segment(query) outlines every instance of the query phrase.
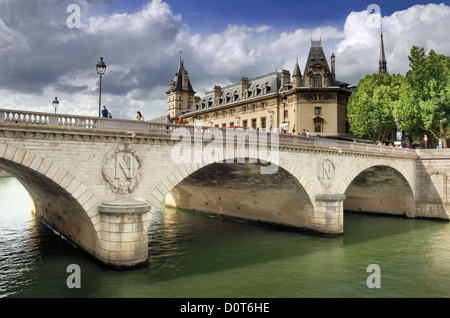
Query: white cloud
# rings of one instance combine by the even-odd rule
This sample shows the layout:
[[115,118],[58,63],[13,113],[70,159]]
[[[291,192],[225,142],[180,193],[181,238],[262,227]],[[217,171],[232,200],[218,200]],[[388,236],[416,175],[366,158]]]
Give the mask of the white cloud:
[[[291,32],[277,29],[265,22],[258,25],[228,25],[220,32],[205,35],[192,32],[188,25],[183,25],[183,17],[175,14],[165,2],[154,0],[133,13],[111,14],[99,13],[97,1],[82,0],[78,2],[81,7],[82,29],[68,29],[66,24],[68,0],[56,1],[37,0],[26,6],[20,1],[0,1],[0,61],[2,69],[0,76],[0,108],[14,108],[52,111],[51,102],[56,95],[61,102],[60,112],[74,113],[95,116],[98,112],[98,76],[95,71],[95,65],[101,55],[109,67],[103,79],[102,98],[115,117],[134,118],[137,110],[141,110],[147,119],[164,114],[166,107],[166,92],[177,68],[180,49],[194,89],[201,94],[212,89],[214,85],[225,85],[238,82],[241,76],[254,77],[285,68],[292,72],[297,58],[302,72],[308,55],[311,37],[322,40],[325,53],[328,58],[335,52],[337,79],[356,84],[364,75],[377,72],[379,55],[380,29],[373,23],[373,17],[368,11],[350,12],[343,26],[326,25],[313,29],[300,28]],[[450,28],[450,6],[429,4],[424,6],[417,5],[382,18],[385,47],[389,72],[405,74],[408,69],[408,55],[412,45],[422,46],[427,50],[433,48],[437,53],[449,55],[450,49],[447,32]]]
[[[405,75],[409,67],[408,56],[413,45],[424,47],[426,51],[433,49],[439,54],[450,55],[450,43],[448,39],[448,31],[450,27],[450,7],[443,4],[429,4],[427,5],[415,5],[405,10],[396,12],[390,16],[382,17],[384,43],[388,69],[389,73],[397,73]],[[352,12],[347,18],[344,28],[344,39],[336,45],[336,53],[337,75],[343,76],[346,80],[351,81],[355,84],[366,74],[377,73],[380,50],[380,33],[381,29],[372,23],[368,23],[370,17],[368,11]]]

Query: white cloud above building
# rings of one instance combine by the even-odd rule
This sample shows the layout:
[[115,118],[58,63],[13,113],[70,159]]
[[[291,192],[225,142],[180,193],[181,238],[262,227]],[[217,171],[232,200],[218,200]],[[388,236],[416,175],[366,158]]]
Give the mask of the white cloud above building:
[[[96,116],[98,112],[98,77],[94,66],[102,56],[108,68],[102,82],[102,101],[116,118],[134,118],[137,110],[142,111],[146,119],[163,115],[166,111],[166,92],[178,66],[181,51],[194,89],[200,97],[215,85],[225,85],[237,82],[243,76],[251,78],[284,68],[292,73],[297,58],[303,73],[311,39],[321,39],[327,57],[335,52],[337,79],[356,85],[365,75],[377,72],[380,41],[380,27],[374,22],[374,16],[363,6],[360,11],[349,12],[343,25],[333,25],[325,21],[318,27],[310,28],[300,23],[296,29],[284,29],[282,24],[273,25],[265,18],[259,23],[230,23],[213,32],[198,31],[199,25],[191,26],[164,1],[154,0],[127,12],[110,12],[112,1],[76,1],[80,8],[81,28],[68,28],[67,20],[71,13],[66,10],[73,1],[21,0],[0,0],[0,108],[33,110],[52,112],[51,102],[56,95],[61,102],[58,112]],[[405,74],[408,69],[408,54],[413,45],[435,50],[439,54],[450,54],[448,31],[450,27],[450,6],[443,4],[412,5],[383,16],[383,5],[380,4],[388,72]]]

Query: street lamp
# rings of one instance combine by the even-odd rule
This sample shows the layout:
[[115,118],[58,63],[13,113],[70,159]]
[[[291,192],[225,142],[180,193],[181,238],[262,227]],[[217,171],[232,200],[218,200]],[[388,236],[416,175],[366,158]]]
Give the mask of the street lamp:
[[284,106],[283,113],[283,120],[284,118],[283,123],[287,122],[286,121],[286,113],[285,108],[287,104],[287,96],[284,92],[282,96],[283,108]]
[[99,117],[101,117],[101,93],[102,77],[105,73],[106,69],[106,65],[103,60],[103,57],[100,57],[100,61],[96,64],[96,68],[97,72],[98,73],[100,78],[99,97]]
[[58,102],[57,97],[55,97],[54,102],[53,100],[52,104],[55,110],[55,115],[57,110],[57,109],[59,106],[59,100]]

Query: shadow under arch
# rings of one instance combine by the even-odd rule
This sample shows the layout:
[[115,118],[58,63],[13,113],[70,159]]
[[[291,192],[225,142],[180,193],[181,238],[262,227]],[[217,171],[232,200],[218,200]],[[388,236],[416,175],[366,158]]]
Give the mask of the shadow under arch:
[[166,206],[188,210],[207,214],[218,215],[226,218],[257,222],[288,228],[300,230],[314,230],[308,225],[314,218],[314,207],[309,195],[297,177],[287,170],[279,166],[276,172],[272,174],[261,174],[261,160],[251,164],[247,159],[243,164],[236,160],[236,163],[221,163],[213,162],[205,165],[190,173],[180,181],[164,193]]
[[[75,244],[81,247],[89,253],[95,253],[98,239],[97,236],[97,231],[92,219],[95,215],[89,215],[88,207],[92,206],[92,212],[96,207],[94,194],[89,191],[86,186],[64,169],[39,156],[36,156],[31,153],[12,146],[7,146],[7,150],[0,158],[0,169],[3,170],[19,181],[27,191],[32,201],[33,209],[33,213],[46,224],[53,228]],[[7,155],[15,153],[13,157]],[[23,164],[26,160],[29,164]]]
[[415,211],[415,203],[414,194],[410,183],[402,173],[397,169],[391,166],[385,165],[373,165],[364,169],[357,174],[346,187],[345,191],[344,210],[356,212],[366,212],[414,217]]

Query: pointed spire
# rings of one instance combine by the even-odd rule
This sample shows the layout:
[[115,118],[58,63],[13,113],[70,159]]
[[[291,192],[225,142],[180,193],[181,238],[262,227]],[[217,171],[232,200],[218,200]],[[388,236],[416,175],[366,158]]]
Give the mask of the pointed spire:
[[298,57],[296,60],[296,63],[292,77],[293,79],[293,83],[294,87],[299,87],[301,86],[302,76],[298,63]]
[[[190,92],[194,91],[188,76],[188,72],[186,70],[184,66],[184,59],[183,61],[181,54],[181,50],[180,52],[180,63],[177,71],[173,80],[175,90],[186,90]],[[183,83],[184,82],[183,78],[185,75],[187,82]]]
[[300,77],[302,76],[301,73],[298,62],[298,57],[296,60],[296,63],[292,77],[293,75],[293,77],[297,76],[301,76]]
[[382,27],[381,25],[380,44],[380,52],[379,69],[379,73],[387,73],[387,63],[386,61],[384,48],[383,35]]

